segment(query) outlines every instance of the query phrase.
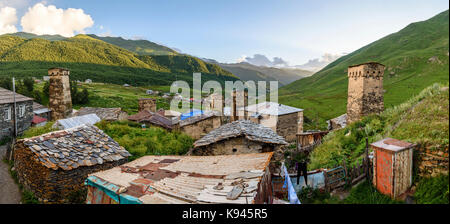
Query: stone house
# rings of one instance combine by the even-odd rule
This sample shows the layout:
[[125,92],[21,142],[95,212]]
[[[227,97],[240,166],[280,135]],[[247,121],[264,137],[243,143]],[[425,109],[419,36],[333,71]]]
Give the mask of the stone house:
[[51,120],[51,110],[44,106],[38,103],[34,102],[33,103],[33,111],[34,115],[44,118],[47,120]]
[[[7,137],[13,137],[15,129],[14,126],[15,123],[14,119],[14,94],[13,92],[3,88],[0,88],[0,139]],[[32,125],[33,113],[33,99],[16,93],[15,96],[16,104],[17,130],[19,136]]]
[[14,166],[17,172],[19,181],[25,188],[30,191],[43,202],[54,203],[67,203],[69,196],[82,190],[85,189],[84,182],[88,174],[112,168],[127,162],[127,157],[131,156],[127,151],[111,138],[96,127],[83,125],[75,128],[53,132],[39,136],[20,140],[15,144],[14,155]]
[[383,79],[385,66],[379,63],[374,62],[365,63],[351,66],[348,69],[348,91],[347,114],[347,124],[360,120],[361,117],[374,113],[379,113],[384,110],[383,89]]
[[185,133],[194,139],[199,139],[208,133],[217,128],[221,126],[222,122],[221,117],[211,111],[209,111],[202,114],[190,117],[180,121],[175,121],[174,124],[180,131]]
[[338,130],[346,127],[347,123],[347,114],[343,114],[343,115],[337,117],[326,121],[328,126],[327,128],[329,131]]
[[87,107],[83,107],[73,114],[73,116],[81,116],[91,114],[96,114],[101,120],[110,121],[117,121],[126,120],[128,116],[128,113],[124,111],[120,108],[101,108]]
[[[303,132],[303,109],[292,107],[286,105],[280,104],[273,102],[262,102],[262,103],[251,105],[245,108],[248,114],[248,119],[255,123],[263,125],[270,128],[287,141],[292,142],[296,140],[296,135]],[[242,107],[237,110],[243,111],[243,107]]]
[[260,124],[254,123],[248,120],[239,120],[224,125],[218,128],[213,130],[203,137],[195,142],[194,143],[194,149],[192,153],[195,155],[229,155],[255,153],[270,152],[276,151],[289,144],[284,139],[284,138],[278,135],[271,129]]

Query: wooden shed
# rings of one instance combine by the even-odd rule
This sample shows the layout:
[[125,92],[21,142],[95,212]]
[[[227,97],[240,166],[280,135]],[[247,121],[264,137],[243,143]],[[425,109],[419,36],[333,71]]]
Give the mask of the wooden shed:
[[373,184],[380,192],[389,196],[395,198],[406,192],[412,184],[413,160],[413,151],[415,144],[410,143],[390,138],[387,138],[370,144],[374,151],[373,166]]

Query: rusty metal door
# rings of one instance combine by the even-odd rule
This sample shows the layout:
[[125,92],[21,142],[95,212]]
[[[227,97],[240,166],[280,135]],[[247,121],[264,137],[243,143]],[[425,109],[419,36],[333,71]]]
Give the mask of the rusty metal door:
[[389,153],[381,150],[376,151],[376,158],[377,162],[376,173],[377,177],[376,178],[376,185],[378,190],[382,193],[388,195],[392,195],[393,185],[393,177],[392,154]]

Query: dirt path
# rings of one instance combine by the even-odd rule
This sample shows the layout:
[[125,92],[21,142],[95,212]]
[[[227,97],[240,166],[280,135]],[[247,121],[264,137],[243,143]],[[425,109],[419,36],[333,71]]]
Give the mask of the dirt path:
[[6,147],[4,146],[0,146],[0,200],[0,204],[16,204],[20,203],[21,197],[18,186],[16,185],[9,172],[9,166],[5,163],[3,161],[4,156],[6,152]]

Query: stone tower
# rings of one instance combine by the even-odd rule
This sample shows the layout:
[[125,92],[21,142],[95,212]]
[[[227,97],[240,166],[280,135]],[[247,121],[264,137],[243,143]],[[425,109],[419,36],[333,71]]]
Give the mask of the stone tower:
[[248,110],[247,112],[246,108],[248,105],[248,92],[243,90],[244,91],[233,90],[232,95],[231,120],[231,122],[238,120],[241,120],[248,119]]
[[51,116],[53,120],[56,120],[65,118],[72,114],[72,103],[70,89],[70,82],[69,78],[70,72],[68,69],[60,68],[52,68],[48,70],[50,86],[49,87],[49,107],[51,111]]
[[379,113],[384,110],[383,91],[383,78],[385,66],[379,63],[370,62],[362,64],[350,66],[348,69],[348,77],[349,81],[348,86],[347,120],[347,124],[358,120],[362,117],[374,113]]
[[150,98],[140,98],[138,104],[139,104],[139,108],[138,111],[140,112],[144,110],[147,110],[152,112],[156,112],[156,99]]

